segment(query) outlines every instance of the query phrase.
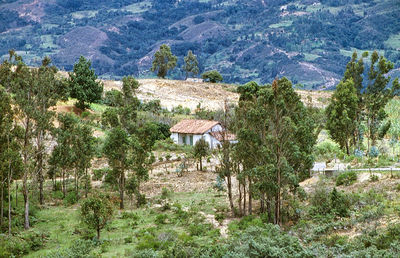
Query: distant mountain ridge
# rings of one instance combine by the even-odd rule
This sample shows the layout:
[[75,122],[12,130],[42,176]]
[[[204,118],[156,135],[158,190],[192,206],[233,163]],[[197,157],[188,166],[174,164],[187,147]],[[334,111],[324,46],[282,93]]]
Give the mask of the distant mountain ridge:
[[[111,1],[77,0],[3,0],[0,4],[0,55],[5,57],[9,49],[16,49],[30,65],[38,64],[40,59],[47,55],[51,56],[55,64],[62,69],[70,70],[81,54],[90,58],[97,73],[104,78],[117,78],[132,74],[139,77],[150,77],[155,75],[149,71],[154,53],[161,44],[168,44],[179,59],[177,67],[168,77],[178,79],[185,77],[182,68],[183,58],[189,49],[198,56],[201,71],[216,69],[223,75],[225,82],[234,83],[243,83],[252,80],[262,83],[270,83],[274,78],[285,76],[292,80],[294,84],[300,83],[309,89],[329,89],[334,88],[342,76],[347,62],[353,51],[377,50],[395,64],[395,69],[400,67],[400,1],[396,0],[249,0],[245,1],[233,0],[178,0],[115,0]],[[398,69],[393,74],[400,74]]]

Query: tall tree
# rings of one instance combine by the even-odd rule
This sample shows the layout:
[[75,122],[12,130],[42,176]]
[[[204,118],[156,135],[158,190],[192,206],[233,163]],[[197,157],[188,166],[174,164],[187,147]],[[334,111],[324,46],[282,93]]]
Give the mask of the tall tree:
[[187,80],[189,73],[191,73],[196,76],[199,72],[198,61],[196,57],[190,49],[187,54],[188,55],[184,57],[184,62],[183,69],[185,70],[186,74],[185,80],[186,78]]
[[132,161],[131,156],[129,151],[131,143],[127,132],[119,126],[112,129],[108,134],[105,143],[104,148],[104,152],[108,160],[108,164],[110,165],[113,170],[113,174],[117,175],[119,184],[118,184],[120,196],[120,209],[124,209],[124,197],[126,176],[126,172],[130,167]]
[[330,135],[334,141],[338,142],[342,149],[344,149],[349,156],[350,152],[350,142],[353,137],[358,125],[357,117],[358,113],[358,98],[356,90],[354,86],[354,82],[350,79],[344,82],[340,82],[331,98],[330,103],[326,110],[327,120],[326,127]]
[[35,162],[36,164],[34,174],[36,175],[39,186],[39,203],[43,204],[44,200],[43,191],[44,175],[46,156],[47,151],[45,141],[49,139],[49,133],[52,129],[55,112],[48,109],[53,106],[55,106],[58,100],[66,98],[65,88],[61,80],[56,78],[57,70],[55,66],[50,66],[51,62],[50,58],[45,57],[40,68],[38,69],[32,69],[32,73],[35,78],[36,84],[35,94],[37,95],[36,102],[37,108],[33,118],[35,122],[35,129],[34,133],[36,153],[35,158]]
[[84,179],[84,183],[85,195],[87,197],[90,186],[90,180],[88,170],[91,166],[91,162],[94,156],[95,152],[95,143],[96,139],[93,135],[93,131],[92,131],[91,127],[85,124],[78,124],[75,130],[75,135],[73,145],[74,150],[76,159],[75,160],[75,191],[78,192],[78,181],[79,177],[83,175]]
[[0,217],[0,226],[3,226],[4,208],[4,202],[5,204],[4,193],[6,189],[8,197],[8,232],[11,236],[11,216],[12,212],[11,205],[11,184],[14,179],[18,178],[19,173],[22,169],[22,162],[20,154],[20,138],[21,128],[17,125],[15,117],[15,109],[12,108],[12,98],[0,84],[0,163],[1,197],[0,204],[1,208]]
[[154,58],[152,65],[151,71],[155,72],[156,70],[157,72],[157,76],[164,79],[170,69],[171,71],[176,65],[177,61],[177,57],[173,55],[169,46],[165,44],[164,44],[162,45],[161,45],[159,50],[155,53]]
[[[392,70],[394,66],[391,62],[386,60],[383,56],[380,56],[375,50],[371,56],[371,61],[370,68],[368,72],[368,84],[365,92],[366,106],[365,104],[368,132],[368,153],[370,149],[370,145],[375,146],[379,133],[379,129],[383,126],[383,122],[387,116],[384,108],[390,99],[392,99],[394,95],[399,90],[397,84],[393,84],[391,89],[387,87],[391,77],[386,75]],[[386,131],[389,129],[390,125],[388,125]]]
[[66,197],[67,189],[65,177],[66,177],[74,166],[76,158],[75,148],[74,144],[76,127],[78,122],[74,115],[68,113],[58,115],[59,127],[55,131],[56,145],[53,150],[50,158],[49,162],[51,166],[59,168],[61,171],[62,184],[62,188],[63,196]]
[[97,76],[94,71],[91,67],[91,61],[86,59],[85,57],[81,56],[76,64],[74,64],[73,71],[72,73],[69,73],[69,84],[71,97],[75,98],[79,101],[75,104],[78,108],[84,110],[89,107],[89,104],[101,100],[103,91],[103,87],[102,83],[97,80]]
[[[239,88],[240,97],[239,106],[236,113],[238,118],[237,129],[238,144],[235,149],[237,157],[242,165],[243,171],[238,175],[245,192],[246,187],[249,194],[248,213],[252,213],[252,199],[257,196],[267,200],[267,211],[274,223],[282,224],[282,201],[290,190],[293,194],[298,187],[299,181],[309,176],[309,170],[313,164],[312,149],[316,140],[314,132],[315,126],[297,93],[293,90],[291,82],[285,78],[275,81],[270,85],[260,87],[255,83],[250,83]],[[268,205],[273,200],[274,206]],[[272,215],[272,208],[275,214]]]

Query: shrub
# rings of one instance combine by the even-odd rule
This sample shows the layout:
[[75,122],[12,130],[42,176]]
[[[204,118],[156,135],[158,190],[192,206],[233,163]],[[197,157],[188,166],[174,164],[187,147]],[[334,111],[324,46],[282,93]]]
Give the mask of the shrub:
[[311,198],[310,202],[311,202],[310,214],[315,216],[316,215],[327,215],[332,214],[341,217],[345,217],[349,215],[351,203],[349,196],[342,192],[338,192],[335,187],[330,193],[326,188],[318,188],[314,194]]
[[59,200],[63,199],[63,192],[61,191],[56,191],[52,193],[52,198],[55,199],[59,199]]
[[357,181],[357,176],[356,172],[352,171],[346,171],[348,172],[344,172],[339,175],[336,180],[336,185],[338,186],[343,185],[348,186],[353,184],[353,183]]
[[379,181],[379,176],[377,175],[374,174],[370,175],[369,181],[371,182],[375,182]]
[[214,70],[210,71],[206,71],[206,72],[202,74],[202,78],[206,81],[210,81],[208,82],[214,83],[223,81],[223,77],[222,76],[218,71]]
[[334,142],[329,140],[325,140],[315,145],[314,150],[314,154],[318,160],[333,160],[335,157],[338,158],[344,155],[338,144]]
[[119,107],[123,102],[123,97],[122,92],[114,89],[111,90],[106,92],[105,91],[105,96],[103,102],[105,105],[113,107]]
[[72,192],[68,192],[64,199],[64,204],[67,205],[73,205],[77,203],[78,199],[78,193],[74,191],[70,191]]
[[300,257],[314,257],[312,251],[302,246],[298,238],[289,235],[281,230],[278,226],[270,224],[266,224],[261,227],[250,227],[241,234],[239,234],[224,247],[228,250],[224,257]]
[[369,153],[368,152],[369,157],[371,157],[375,158],[379,156],[379,150],[376,146],[372,146]]
[[108,173],[111,169],[109,168],[102,168],[100,169],[94,169],[93,172],[93,179],[94,181],[98,181],[102,180],[103,176]]
[[397,184],[396,188],[395,186],[396,191],[399,191],[400,193],[400,184]]
[[155,223],[159,225],[163,224],[167,224],[167,220],[168,216],[165,214],[160,214],[156,216]]

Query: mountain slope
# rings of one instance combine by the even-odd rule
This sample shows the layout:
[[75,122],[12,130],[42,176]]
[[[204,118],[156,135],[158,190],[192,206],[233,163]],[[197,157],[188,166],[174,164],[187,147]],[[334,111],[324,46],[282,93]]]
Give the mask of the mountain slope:
[[91,59],[96,70],[103,78],[117,78],[130,74],[141,77],[154,76],[149,71],[153,54],[162,43],[171,45],[173,53],[179,57],[178,67],[169,75],[173,78],[183,78],[184,74],[181,69],[184,54],[192,49],[199,58],[201,70],[217,69],[222,73],[226,82],[241,83],[254,80],[264,84],[276,77],[286,76],[294,82],[303,84],[308,88],[321,89],[334,87],[342,76],[345,65],[354,50],[372,50],[377,49],[395,64],[396,68],[400,67],[400,2],[396,0],[250,0],[246,1],[230,0],[179,0],[116,0],[112,1],[54,0],[8,0],[0,6],[0,55],[5,55],[10,48],[17,49],[29,64],[34,65],[45,55],[50,55],[58,67],[70,70],[81,54]]

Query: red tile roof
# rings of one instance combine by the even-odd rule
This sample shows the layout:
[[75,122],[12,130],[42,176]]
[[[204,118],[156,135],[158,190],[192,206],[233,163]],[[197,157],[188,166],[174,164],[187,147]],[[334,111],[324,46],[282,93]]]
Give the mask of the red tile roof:
[[212,128],[216,125],[221,124],[217,121],[203,120],[197,120],[191,119],[193,120],[183,120],[181,121],[170,129],[170,132],[174,133],[191,134],[203,134]]

